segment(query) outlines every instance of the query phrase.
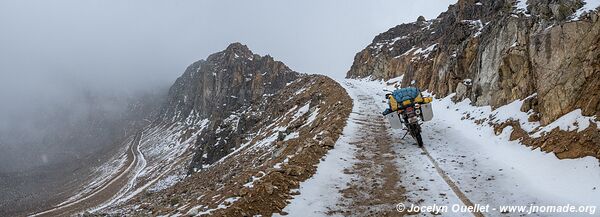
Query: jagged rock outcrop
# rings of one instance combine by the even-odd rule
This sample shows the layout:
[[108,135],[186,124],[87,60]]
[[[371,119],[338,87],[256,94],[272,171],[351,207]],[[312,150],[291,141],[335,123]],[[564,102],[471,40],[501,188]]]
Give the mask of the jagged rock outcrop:
[[489,105],[496,107],[537,93],[535,105],[530,108],[535,111],[542,124],[546,124],[577,108],[581,108],[584,115],[600,115],[600,43],[600,15],[597,11],[574,14],[584,4],[579,0],[561,0],[557,1],[541,0],[503,0],[497,1],[459,0],[456,4],[452,5],[435,19],[427,21],[420,19],[415,22],[399,25],[377,36],[367,48],[357,54],[347,77],[352,78],[360,78],[370,76],[375,79],[385,79],[403,76],[402,86],[413,84],[442,96],[455,92],[458,100],[469,97],[475,105]]
[[[321,75],[306,75],[298,78],[272,95],[266,96],[243,111],[237,111],[240,118],[249,118],[257,122],[244,130],[247,136],[242,139],[243,143],[228,149],[230,154],[213,163],[202,161],[207,164],[173,186],[158,192],[147,192],[134,198],[127,204],[112,210],[121,215],[145,216],[170,215],[200,216],[204,215],[227,216],[270,216],[276,213],[280,213],[301,183],[316,173],[316,166],[329,149],[333,148],[344,127],[352,109],[352,100],[343,87],[333,80]],[[214,144],[199,142],[200,151],[195,155],[201,157],[205,144]],[[219,147],[229,147],[220,142]],[[229,143],[236,144],[234,140],[228,140]],[[222,139],[226,137],[217,136]]]
[[[352,100],[341,85],[326,76],[298,74],[269,56],[254,55],[245,45],[234,43],[221,52],[210,55],[207,59],[193,63],[170,89],[168,98],[156,120],[139,133],[139,144],[142,148],[145,167],[142,174],[136,177],[137,186],[148,186],[134,191],[144,190],[142,194],[132,193],[130,199],[111,204],[99,211],[122,215],[161,215],[174,214],[194,216],[205,214],[213,214],[219,216],[250,216],[261,215],[268,216],[282,211],[292,194],[292,189],[297,189],[300,182],[306,180],[316,172],[316,166],[341,134],[352,109]],[[189,169],[185,169],[190,161]]]
[[[244,44],[233,43],[223,51],[211,55],[205,60],[198,61],[189,66],[184,73],[171,87],[164,103],[157,114],[149,116],[145,122],[151,122],[137,131],[122,143],[127,146],[121,155],[116,155],[105,165],[103,171],[121,171],[118,167],[125,162],[131,162],[124,171],[132,175],[126,186],[114,194],[111,199],[96,206],[89,212],[100,213],[107,212],[131,215],[154,215],[158,213],[167,214],[164,209],[170,209],[181,200],[188,205],[182,214],[198,212],[215,206],[222,207],[219,203],[246,187],[244,183],[261,169],[263,180],[274,178],[296,187],[299,180],[304,180],[314,173],[313,167],[340,134],[352,107],[339,108],[339,100],[352,101],[341,86],[331,79],[321,76],[310,76],[297,73],[272,57],[253,54]],[[294,153],[298,154],[298,159],[311,164],[300,171],[297,165],[286,161]],[[264,207],[259,213],[272,213],[279,210],[272,203],[251,202]],[[279,163],[279,168],[290,168],[290,174],[269,174],[267,170]],[[271,181],[267,186],[282,186],[278,190],[272,189],[268,192],[276,192],[280,195],[289,195],[289,188]],[[95,189],[103,180],[92,179],[85,189]],[[262,200],[265,196],[258,197],[252,192],[248,197]],[[212,195],[207,198],[198,198],[197,194]],[[112,182],[110,188],[119,188],[117,182]],[[139,201],[152,200],[151,208],[146,202]],[[280,200],[274,201],[278,204],[284,203],[284,198]],[[191,207],[202,203],[207,207]],[[183,184],[169,188],[179,182]],[[178,191],[174,196],[171,191]],[[316,147],[303,146],[309,144]],[[166,195],[169,201],[164,201]]]
[[195,144],[196,152],[189,169],[200,169],[203,164],[211,164],[231,152],[233,148],[241,144],[245,139],[248,130],[260,120],[251,115],[243,115],[254,106],[261,102],[265,96],[270,96],[285,87],[287,83],[297,78],[299,74],[291,70],[281,62],[275,60],[270,56],[262,56],[252,53],[247,46],[235,42],[222,51],[211,55],[205,60],[198,61],[190,65],[181,77],[179,77],[170,89],[167,103],[163,108],[159,122],[179,122],[190,123],[192,130],[186,134],[193,134],[194,125],[199,125],[203,121],[207,124],[197,137]]
[[237,43],[232,43],[225,50],[211,55],[205,60],[198,61],[190,65],[181,77],[179,77],[169,91],[168,104],[163,109],[164,119],[169,119],[180,121],[194,115],[200,118],[207,118],[220,114],[224,111],[230,111],[250,105],[255,102],[260,100],[263,96],[272,94],[284,87],[286,83],[297,78],[298,74],[290,69],[281,62],[274,60],[270,55],[262,56],[252,53],[247,46]]

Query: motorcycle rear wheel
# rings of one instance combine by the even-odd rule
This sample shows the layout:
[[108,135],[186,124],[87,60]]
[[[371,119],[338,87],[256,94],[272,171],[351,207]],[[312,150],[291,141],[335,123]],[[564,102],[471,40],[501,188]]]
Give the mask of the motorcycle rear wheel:
[[417,132],[415,136],[415,140],[416,140],[419,147],[423,147],[423,143],[421,134],[419,133],[421,132]]
[[410,133],[412,137],[416,140],[417,144],[419,147],[423,147],[423,142],[419,127],[419,126],[415,124],[411,124],[409,127]]

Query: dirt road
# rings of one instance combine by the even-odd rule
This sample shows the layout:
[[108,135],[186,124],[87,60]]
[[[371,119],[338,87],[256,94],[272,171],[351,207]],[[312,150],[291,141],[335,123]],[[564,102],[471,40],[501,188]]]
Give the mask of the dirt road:
[[[447,174],[429,154],[425,148],[420,149],[415,145],[415,141],[408,136],[404,139],[398,138],[403,133],[393,132],[380,113],[381,109],[379,105],[382,101],[376,99],[377,95],[373,95],[354,85],[350,85],[348,89],[355,92],[354,96],[359,106],[359,110],[352,120],[358,128],[354,142],[349,143],[357,147],[355,155],[357,162],[345,172],[355,175],[347,188],[342,190],[343,207],[340,211],[346,215],[357,216],[401,216],[412,213],[405,210],[400,212],[395,208],[399,203],[411,202],[406,196],[406,186],[417,184],[406,180],[427,178],[428,183],[444,190],[438,194],[450,196],[453,203],[469,206],[474,205],[471,201],[452,180]],[[403,177],[407,170],[421,169],[410,163],[404,162],[400,164],[408,153],[420,159],[419,166],[425,166],[429,169],[435,169],[436,174],[431,173],[432,177],[421,177],[415,176]],[[483,216],[478,212],[471,212],[475,216]],[[429,191],[425,187],[420,191]],[[411,201],[417,203],[420,201]]]
[[[576,204],[581,211],[568,214],[571,216],[589,216],[593,212],[593,204],[598,204],[600,197],[597,185],[600,173],[597,169],[597,159],[585,159],[568,161],[558,159],[553,154],[531,149],[508,139],[512,131],[506,130],[500,135],[496,134],[492,127],[469,120],[467,113],[484,112],[479,108],[471,108],[467,102],[456,104],[452,102],[450,97],[433,101],[434,120],[422,124],[424,148],[419,148],[410,136],[403,138],[405,131],[398,129],[391,129],[380,114],[387,107],[383,102],[386,85],[373,81],[348,80],[345,86],[357,105],[351,120],[355,132],[350,139],[350,144],[356,150],[353,154],[355,162],[343,171],[352,175],[346,189],[342,190],[341,203],[330,206],[339,209],[346,216],[400,216],[414,213],[406,211],[411,207],[445,207],[449,209],[441,212],[420,210],[418,216],[433,216],[441,214],[445,216],[488,216],[519,215],[528,213],[521,211],[507,211],[505,207],[538,204],[543,206]],[[532,211],[531,216],[561,216],[561,213],[553,213]],[[484,207],[488,209],[462,210],[452,211],[452,207]],[[393,205],[405,206],[401,213],[393,209]],[[391,184],[392,180],[398,180],[396,185]]]
[[[412,204],[419,206],[432,204],[469,206],[474,203],[464,192],[461,185],[457,184],[448,174],[445,168],[441,167],[438,159],[428,153],[428,149],[420,149],[411,137],[402,138],[404,131],[400,130],[391,130],[388,123],[380,113],[384,109],[380,106],[384,97],[376,94],[371,90],[359,83],[344,82],[347,91],[354,101],[354,107],[342,136],[318,168],[316,175],[301,186],[300,193],[285,210],[291,216],[321,216],[325,215],[340,216],[403,216],[411,214],[417,214],[421,216],[430,216],[442,214],[438,212],[413,212],[406,209],[399,211],[397,207],[401,204],[408,206]],[[480,212],[467,212],[465,213],[444,213],[445,216],[463,216],[467,215],[482,216]],[[425,140],[431,143],[431,139],[426,136]]]
[[95,190],[93,190],[77,199],[56,206],[44,211],[32,214],[30,216],[70,216],[85,211],[85,210],[99,205],[109,200],[127,185],[128,181],[135,171],[134,169],[139,162],[145,158],[139,149],[140,141],[142,135],[141,130],[131,142],[127,154],[127,159],[124,167],[120,168],[118,173]]

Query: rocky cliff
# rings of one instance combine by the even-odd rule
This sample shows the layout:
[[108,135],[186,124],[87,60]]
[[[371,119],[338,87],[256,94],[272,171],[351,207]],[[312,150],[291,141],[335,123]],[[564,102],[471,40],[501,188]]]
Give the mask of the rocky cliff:
[[198,61],[189,66],[181,77],[179,77],[170,89],[167,103],[163,108],[161,117],[157,122],[177,122],[198,123],[206,120],[207,125],[199,134],[195,143],[197,151],[190,169],[200,169],[203,164],[210,164],[228,154],[230,150],[243,142],[249,128],[259,121],[251,115],[246,115],[251,108],[261,102],[265,96],[270,96],[285,87],[287,83],[297,78],[299,74],[291,70],[281,62],[275,60],[270,56],[262,56],[252,53],[246,46],[239,43],[233,43],[223,51],[211,55],[205,60]]
[[[560,117],[576,109],[581,109],[584,116],[600,116],[600,19],[598,11],[594,11],[593,6],[579,0],[516,0],[487,1],[483,0],[460,0],[431,21],[421,17],[415,22],[399,25],[375,37],[370,45],[355,56],[354,63],[347,74],[349,78],[389,79],[402,76],[401,86],[415,85],[423,89],[427,89],[440,96],[456,93],[455,100],[469,99],[477,106],[490,105],[495,108],[519,99],[524,99],[531,95],[520,110],[530,113],[529,121],[538,121],[543,125],[551,123]],[[596,135],[594,140],[586,140],[583,144],[599,143]],[[592,152],[584,155],[597,155],[598,148],[594,148]]]
[[[352,100],[341,86],[331,79],[324,76],[298,74],[271,57],[253,54],[245,45],[235,43],[230,45],[223,51],[210,55],[207,59],[193,63],[171,87],[166,102],[152,123],[126,142],[136,154],[132,171],[133,177],[127,186],[106,202],[87,211],[97,213],[109,213],[121,215],[146,215],[183,214],[191,215],[214,214],[225,216],[271,215],[282,210],[299,184],[314,174],[318,163],[339,137],[352,108]],[[113,162],[124,161],[124,155]]]
[[[132,122],[126,138],[119,144],[120,148],[101,166],[95,169],[94,173],[84,186],[74,192],[81,192],[72,199],[84,198],[85,194],[103,195],[108,193],[112,196],[95,200],[102,204],[86,204],[85,198],[80,206],[91,206],[80,208],[93,212],[112,209],[120,206],[143,191],[159,191],[181,180],[187,175],[207,167],[238,149],[252,138],[255,125],[264,120],[271,120],[274,116],[262,116],[271,105],[265,100],[282,90],[302,75],[290,69],[282,63],[269,56],[262,56],[252,53],[246,46],[239,43],[232,43],[224,50],[211,55],[190,65],[169,89],[168,93],[162,96],[163,105],[157,105],[150,110],[143,105],[134,104],[131,110],[135,117],[144,121]],[[120,182],[110,182],[111,177],[128,177],[127,184],[122,187]],[[93,189],[108,189],[103,192],[98,193]],[[98,187],[104,185],[108,186],[104,188]]]
[[252,53],[247,46],[237,43],[232,43],[225,50],[211,55],[205,60],[198,61],[190,65],[185,71],[182,76],[178,78],[170,89],[167,104],[163,109],[163,119],[170,119],[176,121],[183,120],[191,116],[198,118],[209,118],[241,108],[246,107],[261,100],[263,96],[273,94],[284,87],[290,81],[298,77],[298,73],[291,70],[281,62],[274,60],[270,55],[262,56]]
[[347,77],[356,78],[371,76],[376,79],[403,76],[403,85],[408,85],[414,82],[417,86],[428,89],[442,96],[456,91],[458,99],[469,98],[477,105],[489,105],[497,107],[517,99],[522,99],[537,92],[537,103],[534,107],[543,123],[548,123],[576,108],[582,108],[584,115],[596,115],[600,110],[600,81],[600,50],[598,46],[600,39],[600,16],[597,11],[583,14],[579,17],[577,12],[584,4],[578,0],[545,1],[541,0],[517,1],[504,0],[496,1],[461,0],[435,19],[426,21],[422,16],[416,22],[399,25],[377,36],[367,48],[357,54]]

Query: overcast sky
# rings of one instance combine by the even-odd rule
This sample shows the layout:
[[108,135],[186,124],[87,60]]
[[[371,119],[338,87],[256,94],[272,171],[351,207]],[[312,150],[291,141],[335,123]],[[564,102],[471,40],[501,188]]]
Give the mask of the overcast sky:
[[98,0],[94,1],[74,0],[61,1],[1,0],[0,5],[0,74],[3,81],[25,78],[38,79],[44,82],[92,82],[99,85],[129,84],[134,85],[172,80],[181,74],[188,64],[225,48],[227,44],[237,41],[247,45],[258,54],[270,54],[296,71],[327,74],[340,79],[350,67],[354,54],[366,46],[375,35],[403,22],[413,22],[420,14],[431,20],[455,1],[437,0],[392,0],[358,1],[354,0],[326,1],[283,1],[279,0],[263,1],[190,1],[186,0],[168,1],[118,1]]
[[[398,24],[415,21],[420,14],[429,19],[434,18],[457,0],[350,0],[328,1],[321,0],[299,1],[269,0],[212,1],[168,0],[161,1],[139,0],[0,0],[0,142],[25,140],[12,131],[31,137],[45,134],[41,131],[55,127],[52,123],[68,118],[75,120],[85,120],[91,109],[87,99],[90,94],[112,97],[125,95],[134,91],[169,87],[190,63],[224,49],[231,42],[241,42],[260,55],[269,54],[299,72],[325,74],[335,78],[343,78],[352,63],[355,54],[369,44],[376,35]],[[50,114],[63,114],[65,118],[58,116],[60,120],[49,119],[50,125],[40,125]],[[36,143],[33,139],[22,143]]]
[[169,85],[179,76],[190,63],[222,50],[231,42],[241,42],[258,54],[269,54],[299,72],[326,74],[336,78],[343,78],[352,63],[354,55],[368,44],[379,33],[401,23],[415,21],[420,14],[431,20],[457,0],[402,0],[284,1],[280,0],[258,1],[199,1],[179,0],[173,1],[121,0],[64,0],[58,1],[36,0],[0,0],[0,103],[4,104],[0,112],[7,116],[6,110],[18,111],[34,102],[39,104],[52,103],[66,103],[70,96],[85,89],[103,93],[118,94],[122,91],[153,87],[158,84]]

